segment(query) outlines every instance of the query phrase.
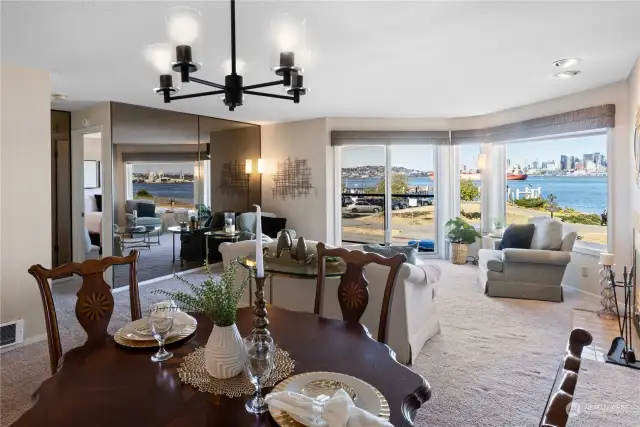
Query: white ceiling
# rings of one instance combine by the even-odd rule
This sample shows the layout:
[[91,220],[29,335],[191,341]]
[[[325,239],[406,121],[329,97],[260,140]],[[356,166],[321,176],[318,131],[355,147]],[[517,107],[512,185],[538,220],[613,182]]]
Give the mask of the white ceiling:
[[[375,2],[256,2],[240,1],[237,7],[238,56],[247,62],[245,84],[275,80],[269,69],[269,49],[266,36],[270,19],[278,13],[290,12],[308,19],[309,46],[313,49],[314,63],[307,67],[305,81],[313,90],[300,104],[245,95],[245,105],[230,113],[216,97],[182,100],[166,105],[150,90],[158,85],[156,72],[144,61],[142,52],[148,44],[164,41],[164,11],[174,3],[159,1],[137,2],[2,2],[2,61],[52,71],[53,91],[68,94],[68,101],[54,103],[56,108],[73,110],[99,101],[111,100],[250,122],[290,121],[318,117],[458,117],[485,114],[589,89],[626,78],[640,52],[640,2],[401,2],[397,1]],[[203,67],[197,77],[223,82],[222,61],[229,57],[229,3],[219,1],[193,4],[203,13],[205,26]],[[570,55],[584,58],[577,68],[584,72],[574,79],[560,80],[549,77],[556,71],[550,62]],[[189,92],[210,90],[192,83]]]

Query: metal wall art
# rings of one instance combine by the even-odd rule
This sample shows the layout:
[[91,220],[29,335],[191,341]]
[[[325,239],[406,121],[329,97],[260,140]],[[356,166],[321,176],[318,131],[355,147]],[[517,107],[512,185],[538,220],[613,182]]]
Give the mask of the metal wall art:
[[305,159],[296,159],[292,161],[289,157],[286,160],[277,164],[277,171],[273,175],[273,184],[272,193],[274,197],[279,197],[283,199],[289,198],[294,199],[303,196],[308,196],[313,187],[311,181],[311,169]]
[[220,172],[221,174],[220,184],[219,188],[225,193],[245,193],[248,189],[250,176],[245,173],[245,164],[237,161],[227,162],[223,164]]

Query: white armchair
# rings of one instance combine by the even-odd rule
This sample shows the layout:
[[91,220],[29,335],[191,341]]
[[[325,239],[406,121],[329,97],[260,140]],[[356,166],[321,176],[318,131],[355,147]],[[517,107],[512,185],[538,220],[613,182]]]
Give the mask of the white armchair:
[[[399,269],[391,302],[386,344],[395,352],[398,361],[404,363],[413,363],[427,340],[441,331],[435,302],[436,285],[440,277],[440,269],[432,265],[422,265],[418,266],[405,263]],[[276,276],[267,281],[265,292],[267,299],[273,290],[273,301],[269,301],[272,305],[296,311],[313,312],[316,287],[316,280]],[[369,303],[361,321],[373,336],[377,336],[378,325],[388,267],[371,264],[364,268],[365,275],[369,283]],[[327,278],[326,282],[321,315],[328,318],[343,319],[337,297],[338,279]],[[255,241],[244,241],[235,243],[222,243],[219,249],[225,265],[238,256],[255,256]],[[241,267],[238,272],[238,282],[246,277],[247,271]],[[316,241],[307,241],[309,251],[316,252]],[[248,305],[248,289],[241,301]],[[276,242],[264,244],[275,250]]]

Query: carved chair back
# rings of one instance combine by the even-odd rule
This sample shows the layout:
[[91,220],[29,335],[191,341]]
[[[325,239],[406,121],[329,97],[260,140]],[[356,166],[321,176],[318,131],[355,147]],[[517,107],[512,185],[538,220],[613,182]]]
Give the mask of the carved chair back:
[[88,336],[87,343],[99,342],[108,336],[107,329],[114,307],[114,301],[110,286],[104,281],[103,274],[107,268],[117,265],[129,265],[129,291],[132,321],[141,318],[141,310],[139,298],[136,268],[139,254],[137,250],[133,250],[127,257],[107,257],[100,260],[88,260],[82,263],[68,263],[52,269],[47,269],[38,264],[30,267],[28,271],[37,281],[43,302],[50,357],[51,370],[52,374],[56,374],[62,354],[62,350],[56,313],[49,280],[76,274],[83,279],[82,286],[78,292],[75,310],[76,317]]
[[570,406],[572,403],[577,383],[583,348],[591,344],[592,340],[591,334],[584,329],[576,328],[571,332],[565,355],[559,367],[544,411],[540,423],[540,427],[566,427],[569,415]]
[[364,275],[364,267],[369,264],[375,264],[390,267],[385,286],[380,316],[377,341],[386,343],[386,334],[389,311],[396,279],[400,267],[406,260],[406,255],[398,254],[391,258],[387,258],[375,253],[367,253],[360,251],[341,248],[328,249],[321,241],[317,246],[318,272],[314,311],[316,315],[320,315],[320,307],[325,285],[326,273],[325,256],[333,256],[340,257],[346,264],[346,273],[341,276],[338,288],[338,299],[344,321],[359,322],[367,307],[369,299],[368,282]]

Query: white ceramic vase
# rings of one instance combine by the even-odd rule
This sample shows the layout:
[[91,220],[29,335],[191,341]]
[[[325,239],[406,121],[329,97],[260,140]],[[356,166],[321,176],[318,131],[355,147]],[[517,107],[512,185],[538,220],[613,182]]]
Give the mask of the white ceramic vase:
[[239,374],[244,369],[245,355],[242,339],[236,325],[224,327],[214,326],[213,330],[205,347],[205,366],[209,374],[216,378],[225,379],[233,377]]

